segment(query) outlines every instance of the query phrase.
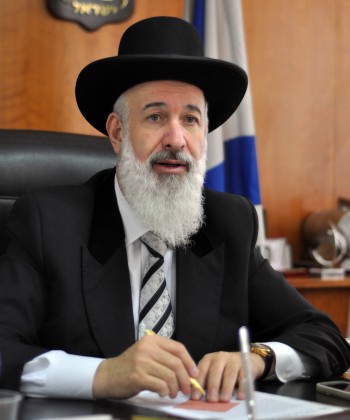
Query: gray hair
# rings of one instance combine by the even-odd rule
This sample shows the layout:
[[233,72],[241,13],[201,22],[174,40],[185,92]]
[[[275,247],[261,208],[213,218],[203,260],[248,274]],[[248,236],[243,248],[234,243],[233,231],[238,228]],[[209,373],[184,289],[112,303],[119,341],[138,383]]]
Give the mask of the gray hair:
[[113,107],[113,111],[118,114],[119,117],[123,127],[125,133],[127,136],[128,130],[129,110],[129,109],[125,93],[122,93],[118,98]]

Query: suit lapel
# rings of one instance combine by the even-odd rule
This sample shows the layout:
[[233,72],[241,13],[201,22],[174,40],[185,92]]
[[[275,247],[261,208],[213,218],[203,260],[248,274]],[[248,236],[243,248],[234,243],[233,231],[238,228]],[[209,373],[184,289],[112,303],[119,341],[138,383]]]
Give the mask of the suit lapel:
[[105,357],[110,357],[121,353],[135,341],[131,291],[126,251],[124,242],[125,236],[123,225],[116,201],[114,189],[114,180],[115,172],[111,170],[99,184],[96,190],[89,245],[82,248],[82,262],[83,290],[87,312],[92,332],[100,349]]
[[179,250],[177,253],[177,277],[176,322],[176,339],[183,343],[187,348],[194,359],[198,361],[202,355],[213,351],[213,345],[217,331],[217,325],[222,294],[223,281],[224,253],[225,248],[223,243],[212,245],[202,230],[195,238],[195,247],[185,250]]
[[93,215],[91,225],[89,243],[88,247],[93,257],[97,259],[100,263],[104,263],[108,260],[118,247],[124,244],[125,234],[121,217],[118,207],[116,199],[114,187],[115,171],[109,171],[105,177],[101,180],[96,189],[94,201]]
[[85,299],[87,314],[90,322],[91,330],[100,349],[105,357],[111,357],[121,353],[135,341],[133,314],[131,302],[132,302],[126,252],[125,247],[121,246],[116,251],[106,263],[102,264],[97,261],[90,253],[86,247],[83,248],[83,291]]

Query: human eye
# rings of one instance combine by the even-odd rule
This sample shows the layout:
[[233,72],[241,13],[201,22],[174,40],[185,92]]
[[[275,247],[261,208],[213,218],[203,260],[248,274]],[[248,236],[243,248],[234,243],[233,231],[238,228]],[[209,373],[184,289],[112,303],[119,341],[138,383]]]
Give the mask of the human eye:
[[198,124],[199,122],[199,120],[197,116],[192,115],[188,115],[185,117],[186,123],[187,123],[191,125]]
[[161,120],[161,116],[160,115],[156,113],[153,113],[147,116],[147,120],[148,120],[152,122],[159,122]]

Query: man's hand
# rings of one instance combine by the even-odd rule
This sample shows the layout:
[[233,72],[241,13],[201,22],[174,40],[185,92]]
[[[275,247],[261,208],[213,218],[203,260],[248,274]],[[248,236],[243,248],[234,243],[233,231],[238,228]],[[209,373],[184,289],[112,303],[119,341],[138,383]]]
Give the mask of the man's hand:
[[157,393],[161,396],[169,396],[174,398],[180,390],[185,394],[190,394],[190,377],[198,377],[198,370],[193,360],[185,348],[181,343],[158,336],[145,336],[119,356],[114,358],[104,360],[99,366],[95,374],[93,382],[93,397],[98,399],[103,398],[115,398],[122,399],[131,397],[144,390],[149,390]]
[[[243,380],[243,368],[241,354],[238,352],[218,352],[205,355],[198,365],[199,373],[197,378],[198,382],[207,388],[207,399],[210,403],[219,401],[226,402],[230,400],[235,386],[238,385],[238,399],[244,399]],[[265,362],[261,356],[250,353],[252,372],[254,379],[259,378],[263,373],[265,366]],[[202,397],[198,391],[192,390],[192,398],[197,400]]]

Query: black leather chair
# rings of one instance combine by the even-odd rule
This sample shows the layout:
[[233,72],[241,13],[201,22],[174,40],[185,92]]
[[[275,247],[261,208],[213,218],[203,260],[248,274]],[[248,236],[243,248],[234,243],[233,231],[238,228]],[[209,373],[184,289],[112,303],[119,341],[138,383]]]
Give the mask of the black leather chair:
[[92,175],[100,170],[115,166],[116,158],[108,139],[103,137],[57,132],[26,130],[14,130],[0,129],[0,254],[4,252],[9,240],[5,225],[15,200],[24,194],[47,186],[83,183]]

